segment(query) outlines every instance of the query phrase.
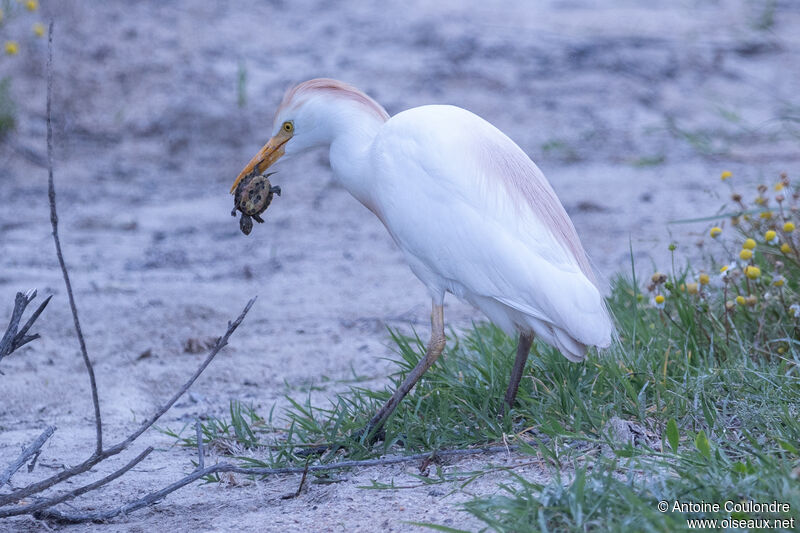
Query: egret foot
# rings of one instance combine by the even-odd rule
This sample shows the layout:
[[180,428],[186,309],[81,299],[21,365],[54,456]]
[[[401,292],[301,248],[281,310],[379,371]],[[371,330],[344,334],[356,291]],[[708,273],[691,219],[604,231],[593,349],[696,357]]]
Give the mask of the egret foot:
[[500,415],[502,418],[513,407],[525,365],[531,349],[533,341],[533,333],[521,333],[519,338],[516,356],[509,383],[505,396],[503,405],[501,406]]

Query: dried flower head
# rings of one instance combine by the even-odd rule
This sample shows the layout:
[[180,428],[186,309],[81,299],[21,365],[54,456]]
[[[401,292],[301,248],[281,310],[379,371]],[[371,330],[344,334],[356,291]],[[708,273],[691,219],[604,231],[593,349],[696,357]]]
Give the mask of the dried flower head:
[[667,276],[665,274],[658,272],[657,272],[652,275],[651,280],[654,284],[659,284],[663,283],[667,280]]

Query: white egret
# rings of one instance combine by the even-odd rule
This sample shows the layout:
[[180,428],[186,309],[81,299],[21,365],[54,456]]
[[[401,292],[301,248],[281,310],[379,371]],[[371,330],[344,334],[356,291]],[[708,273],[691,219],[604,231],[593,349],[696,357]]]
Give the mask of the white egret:
[[572,223],[545,176],[517,144],[490,123],[463,108],[447,105],[428,105],[410,109],[390,117],[378,103],[354,87],[333,79],[312,79],[289,89],[275,113],[271,138],[242,171],[231,190],[251,171],[263,172],[282,156],[292,156],[316,147],[330,147],[330,164],[336,180],[380,219],[404,255],[411,269],[427,288],[432,301],[431,336],[424,357],[366,427],[375,436],[399,403],[442,352],[445,345],[443,298],[448,292],[480,309],[490,320],[510,335],[519,334],[517,353],[505,398],[504,408],[512,408],[534,336],[555,347],[571,362],[583,361],[590,346],[609,347],[614,328],[586,255]]

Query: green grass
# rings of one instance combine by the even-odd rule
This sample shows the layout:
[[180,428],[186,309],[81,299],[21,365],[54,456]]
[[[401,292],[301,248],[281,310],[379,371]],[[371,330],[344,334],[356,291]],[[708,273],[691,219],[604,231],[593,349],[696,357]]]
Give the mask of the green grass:
[[10,90],[11,82],[11,77],[3,77],[0,81],[0,141],[11,131],[16,127],[16,107],[13,101]]
[[[204,424],[204,442],[232,450],[229,440],[240,444],[236,457],[251,466],[303,465],[306,459],[296,453],[306,444],[338,442],[349,447],[316,459],[323,462],[374,457],[387,452],[402,453],[502,442],[504,436],[544,459],[554,478],[544,486],[510,473],[502,495],[472,500],[465,507],[494,531],[671,531],[685,528],[687,517],[726,517],[726,513],[659,513],[655,505],[661,500],[722,502],[726,500],[785,501],[800,510],[800,490],[797,485],[800,393],[797,344],[793,342],[782,359],[753,358],[746,349],[747,339],[713,348],[692,323],[692,314],[679,309],[674,323],[641,299],[629,281],[616,281],[609,303],[619,323],[620,343],[603,355],[591,357],[585,364],[572,364],[548,346],[539,345],[522,381],[517,408],[502,420],[497,416],[513,358],[515,343],[492,325],[480,324],[461,336],[450,337],[445,357],[433,367],[388,423],[386,441],[370,448],[351,440],[348,434],[362,426],[424,352],[420,339],[391,333],[398,352],[398,372],[389,388],[376,392],[357,387],[337,396],[327,408],[291,398],[285,421],[278,425],[232,403],[230,420],[211,419]],[[613,416],[633,421],[648,429],[662,445],[634,447],[609,440],[603,428]],[[447,476],[440,473],[419,483],[462,483],[486,472],[452,472]],[[364,489],[403,490],[391,482],[382,481]],[[191,436],[184,443],[195,445]]]
[[[457,492],[488,472],[508,471],[500,495],[471,499],[465,507],[492,531],[670,531],[687,529],[687,518],[728,518],[728,512],[658,512],[658,501],[704,502],[722,504],[726,501],[786,502],[792,512],[768,518],[800,518],[800,421],[800,320],[794,316],[793,305],[800,302],[800,253],[795,230],[784,226],[797,211],[789,198],[771,217],[734,215],[737,224],[718,237],[721,262],[708,258],[710,275],[687,266],[653,278],[643,294],[639,281],[618,277],[607,301],[618,325],[618,342],[603,354],[592,354],[583,365],[570,363],[553,348],[538,343],[526,369],[515,408],[504,417],[498,417],[517,343],[490,324],[478,324],[458,335],[450,335],[445,353],[389,419],[384,442],[368,447],[349,436],[363,426],[425,352],[421,338],[391,331],[397,371],[386,388],[376,391],[362,387],[358,378],[326,405],[313,405],[309,398],[288,397],[290,406],[280,418],[263,417],[234,401],[229,418],[208,420],[202,425],[204,442],[248,465],[273,467],[306,464],[303,450],[312,445],[337,443],[343,447],[311,459],[315,463],[506,442],[520,445],[520,452],[533,455],[553,477],[540,485],[503,468],[488,466],[480,471],[437,470],[435,474],[399,485],[392,480],[375,481],[363,490],[397,490],[442,483]],[[607,428],[613,417],[637,424],[650,438],[635,444],[615,442]],[[721,278],[717,265],[740,255],[732,245],[750,236],[758,241],[752,257]],[[194,430],[172,434],[187,446],[194,446]],[[776,231],[778,241],[766,242],[765,231]],[[734,513],[733,518],[757,518],[765,515]],[[761,270],[757,277],[745,275],[753,266]],[[655,295],[664,297],[664,308],[655,305]],[[455,531],[435,524],[426,524],[433,529]],[[759,199],[760,213],[770,206]],[[741,213],[751,208],[738,200]]]

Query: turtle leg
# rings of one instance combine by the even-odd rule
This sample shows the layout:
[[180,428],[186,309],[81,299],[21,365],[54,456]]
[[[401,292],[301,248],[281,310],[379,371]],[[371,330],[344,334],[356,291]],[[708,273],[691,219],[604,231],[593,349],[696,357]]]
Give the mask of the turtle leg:
[[269,190],[270,193],[273,193],[279,195],[277,196],[281,196],[281,187],[279,186],[271,186]]

